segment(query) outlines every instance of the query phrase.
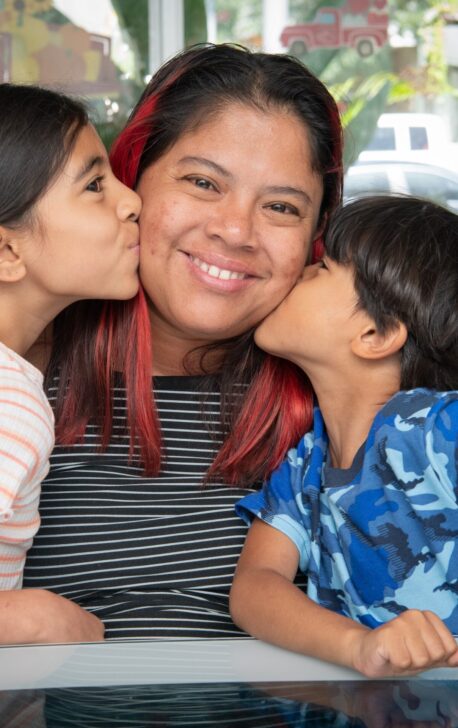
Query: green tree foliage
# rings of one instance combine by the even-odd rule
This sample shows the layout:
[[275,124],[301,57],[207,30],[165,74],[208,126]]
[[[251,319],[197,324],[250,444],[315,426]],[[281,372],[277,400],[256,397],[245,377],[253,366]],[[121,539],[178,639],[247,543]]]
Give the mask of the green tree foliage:
[[207,41],[207,28],[206,21],[205,0],[184,0],[184,15],[185,37],[185,46],[189,47],[195,44]]

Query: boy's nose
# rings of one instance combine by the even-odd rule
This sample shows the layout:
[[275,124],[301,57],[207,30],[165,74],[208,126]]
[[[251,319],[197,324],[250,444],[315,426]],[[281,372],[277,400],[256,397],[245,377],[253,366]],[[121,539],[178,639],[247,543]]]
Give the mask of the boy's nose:
[[307,265],[304,269],[302,274],[300,280],[304,281],[313,278],[317,273],[319,269],[321,264],[319,262],[311,265]]

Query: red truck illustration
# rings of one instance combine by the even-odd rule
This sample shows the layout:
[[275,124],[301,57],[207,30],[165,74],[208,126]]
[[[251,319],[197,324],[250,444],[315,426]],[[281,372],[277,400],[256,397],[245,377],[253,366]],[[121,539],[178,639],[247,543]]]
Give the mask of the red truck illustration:
[[[376,8],[364,10],[365,2],[350,1],[347,8],[323,7],[318,10],[312,22],[284,27],[280,37],[281,44],[296,56],[318,48],[338,48],[343,46],[354,47],[361,57],[371,56],[377,48],[387,43],[388,14],[384,11],[385,2],[379,0]],[[357,8],[362,10],[354,12]]]

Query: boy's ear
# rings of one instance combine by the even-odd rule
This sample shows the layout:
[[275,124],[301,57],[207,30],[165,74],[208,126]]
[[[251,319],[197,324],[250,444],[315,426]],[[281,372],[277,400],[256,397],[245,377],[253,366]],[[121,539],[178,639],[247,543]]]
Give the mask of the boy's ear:
[[18,241],[14,236],[14,232],[4,227],[0,226],[0,282],[9,283],[17,282],[23,279],[26,274],[26,267],[21,255],[20,248]]
[[405,344],[408,334],[406,326],[398,320],[392,327],[383,333],[378,330],[373,322],[364,327],[351,342],[351,349],[354,354],[360,358],[373,360],[386,358],[400,351]]

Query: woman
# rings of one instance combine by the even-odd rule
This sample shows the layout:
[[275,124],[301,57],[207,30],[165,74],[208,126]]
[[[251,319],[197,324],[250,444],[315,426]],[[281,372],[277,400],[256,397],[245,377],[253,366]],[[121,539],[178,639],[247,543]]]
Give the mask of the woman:
[[[310,408],[301,406],[307,384],[287,365],[266,357],[252,344],[251,329],[281,301],[295,283],[342,191],[341,132],[336,106],[323,85],[298,62],[285,56],[258,54],[230,46],[194,47],[168,62],[151,81],[113,151],[111,161],[119,177],[137,190],[143,202],[141,225],[141,276],[145,292],[132,306],[102,307],[95,335],[88,312],[77,309],[55,325],[57,346],[50,365],[50,395],[55,403],[59,441],[41,500],[42,525],[26,565],[24,585],[49,590],[74,601],[103,620],[107,637],[158,636],[232,636],[238,633],[228,615],[228,592],[246,530],[233,514],[233,505],[250,484],[266,476],[309,422]],[[278,397],[266,400],[264,383],[273,379],[278,385]],[[152,332],[154,403],[151,394],[150,327]],[[103,368],[107,354],[111,365]]]

